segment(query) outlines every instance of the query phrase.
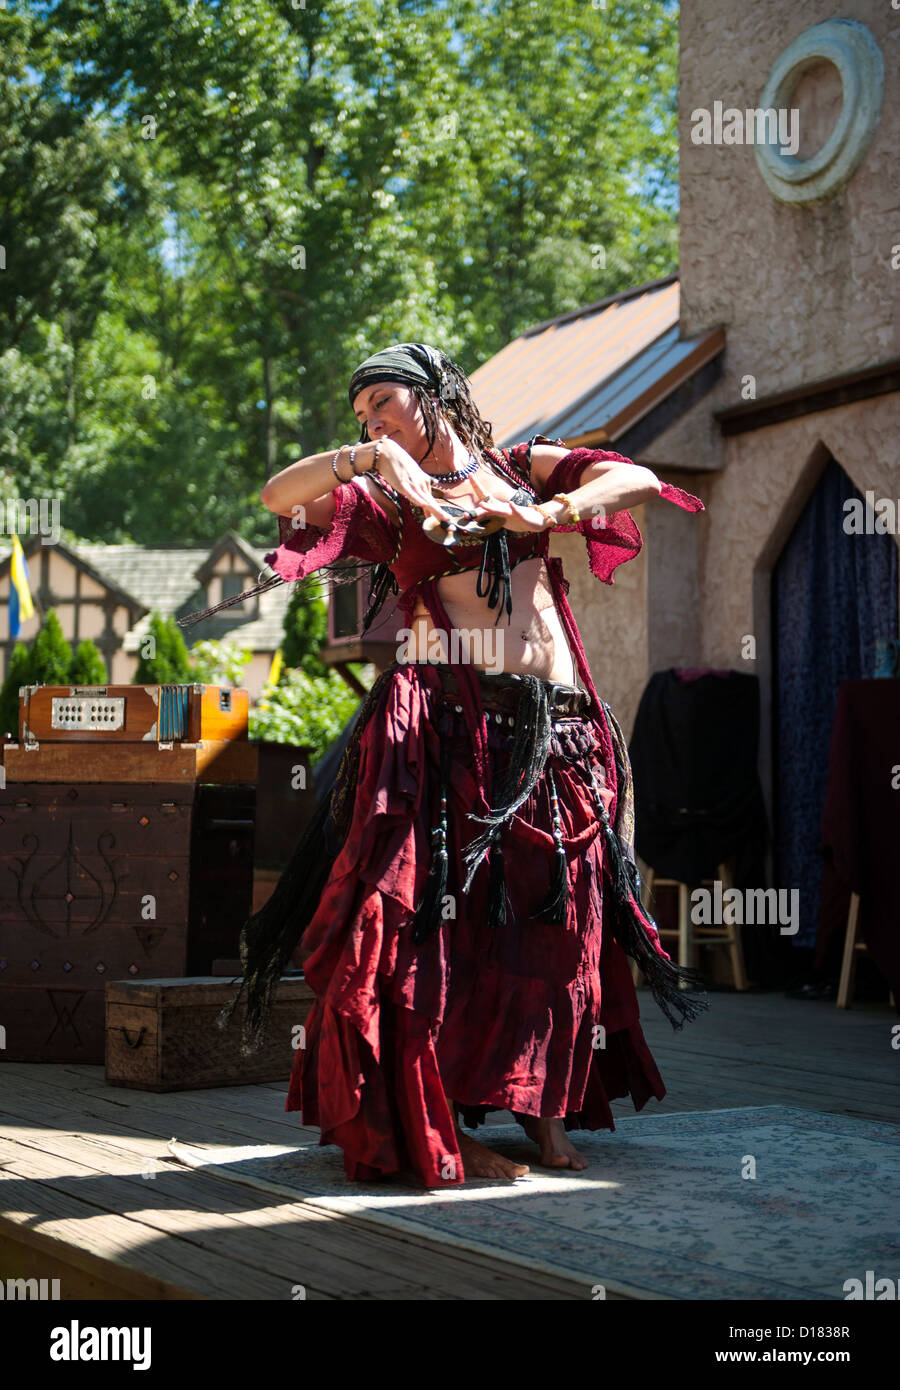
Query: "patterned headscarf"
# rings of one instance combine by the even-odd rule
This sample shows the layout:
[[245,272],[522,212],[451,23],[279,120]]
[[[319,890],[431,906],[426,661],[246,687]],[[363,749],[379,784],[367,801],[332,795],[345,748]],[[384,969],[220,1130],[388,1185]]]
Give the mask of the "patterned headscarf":
[[455,399],[458,392],[457,383],[448,369],[455,366],[444,353],[424,343],[413,342],[394,344],[367,358],[353,373],[348,390],[351,409],[358,394],[367,387],[380,381],[398,381],[411,385],[424,385],[438,393],[442,406]]

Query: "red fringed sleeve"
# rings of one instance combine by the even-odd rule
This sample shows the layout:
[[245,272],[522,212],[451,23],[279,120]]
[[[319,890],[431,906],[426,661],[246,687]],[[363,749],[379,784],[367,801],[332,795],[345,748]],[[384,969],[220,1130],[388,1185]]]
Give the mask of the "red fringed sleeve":
[[[640,532],[629,511],[622,510],[605,516],[585,517],[576,524],[554,526],[554,530],[581,532],[585,539],[591,573],[607,584],[613,584],[612,574],[618,565],[636,556],[641,550],[643,542]],[[615,452],[578,447],[560,459],[550,475],[542,494],[542,500],[549,500],[555,493],[572,491],[581,486],[581,475],[591,463],[599,461],[615,461],[630,465],[634,462]],[[685,510],[696,512],[705,510],[703,500],[670,484],[664,484],[660,496]]]
[[363,488],[351,481],[340,485],[334,489],[335,507],[334,517],[325,529],[308,522],[301,526],[294,526],[292,517],[278,516],[280,544],[277,549],[264,555],[266,562],[287,582],[295,581],[346,555],[368,562],[385,562],[392,559],[396,546],[397,530],[384,511]]

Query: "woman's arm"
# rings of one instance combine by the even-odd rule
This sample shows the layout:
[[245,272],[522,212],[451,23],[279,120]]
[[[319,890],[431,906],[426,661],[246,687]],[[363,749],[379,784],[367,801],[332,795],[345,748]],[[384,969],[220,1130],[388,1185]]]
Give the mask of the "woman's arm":
[[[582,517],[596,517],[599,523],[605,514],[626,509],[660,495],[663,484],[651,470],[618,457],[593,462],[584,468],[578,488],[569,490],[568,494]],[[537,445],[532,450],[531,477],[540,490],[544,488],[560,459],[572,451],[560,447]],[[549,501],[541,506],[556,521],[566,513],[565,503]]]
[[[330,450],[324,453],[308,456],[288,466],[268,480],[261,492],[261,502],[274,514],[291,517],[295,515],[294,508],[303,506],[306,521],[324,530],[332,522],[335,509],[334,491],[340,481],[330,466],[336,451]],[[355,460],[357,470],[368,472],[373,467],[375,443],[358,444]],[[350,482],[353,476],[346,445],[336,463],[341,481]]]
[[[349,446],[345,445],[336,460],[334,451],[308,456],[290,465],[271,478],[262,489],[261,500],[268,509],[279,515],[293,517],[300,513],[304,523],[326,530],[336,512],[334,492],[339,483],[351,483],[355,475],[349,461]],[[352,446],[356,451],[354,462],[359,475],[369,473],[376,467],[389,484],[427,511],[445,520],[451,517],[431,494],[429,476],[409,453],[393,439],[385,438]],[[360,475],[360,484],[372,497],[375,484]],[[331,465],[334,458],[338,477]]]
[[[568,491],[567,495],[582,519],[591,518],[599,528],[607,515],[630,508],[659,496],[663,485],[651,470],[632,464],[619,464],[603,470],[600,476],[590,477],[594,464],[584,471],[589,480]],[[564,501],[549,501],[541,507],[556,522],[564,518],[568,510]]]
[[[567,492],[583,521],[588,520],[597,528],[603,527],[606,516],[621,511],[660,495],[664,485],[651,470],[618,456],[584,465],[579,474],[579,486]],[[548,500],[537,507],[533,505],[522,506],[485,496],[473,510],[475,517],[495,515],[503,517],[506,528],[515,531],[542,530],[560,523],[569,512],[565,502]],[[532,452],[530,476],[539,494],[544,493],[558,463],[574,451],[554,446],[535,446]]]

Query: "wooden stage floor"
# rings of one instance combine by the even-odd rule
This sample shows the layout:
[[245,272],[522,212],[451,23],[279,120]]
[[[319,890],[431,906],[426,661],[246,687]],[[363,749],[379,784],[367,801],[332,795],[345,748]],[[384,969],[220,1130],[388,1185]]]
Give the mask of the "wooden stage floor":
[[[342,1300],[564,1300],[585,1298],[584,1282],[555,1278],[491,1257],[377,1226],[361,1217],[332,1214],[302,1201],[287,1201],[174,1163],[165,1147],[173,1136],[191,1145],[289,1144],[316,1136],[283,1111],[286,1082],[159,1095],[106,1086],[99,1066],[6,1063],[0,1070],[0,1277],[59,1277],[62,1298],[286,1300],[300,1283],[308,1298]],[[640,996],[646,1035],[669,1091],[662,1104],[651,1100],[642,1114],[781,1104],[899,1123],[896,1055],[889,1042],[898,1015],[886,1005],[863,1004],[845,1012],[826,1002],[791,1001],[776,993],[713,993],[710,1013],[676,1035],[643,989]],[[613,1103],[616,1118],[635,1114],[628,1099]]]

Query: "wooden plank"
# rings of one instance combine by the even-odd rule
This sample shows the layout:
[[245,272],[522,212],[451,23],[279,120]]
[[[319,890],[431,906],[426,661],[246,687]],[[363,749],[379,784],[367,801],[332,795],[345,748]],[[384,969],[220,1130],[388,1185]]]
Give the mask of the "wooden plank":
[[[824,1075],[792,1068],[767,1069],[761,1079],[757,1068],[716,1058],[716,1083],[726,1094],[732,1084],[738,1084],[763,1093],[775,1090],[797,1096],[813,1096],[831,1100],[855,1096],[861,1084],[865,1084],[872,1100],[886,1105],[890,1105],[892,1093],[895,1101],[897,1094],[896,1085],[890,1086],[885,1082],[862,1078],[839,1078],[835,1081]],[[666,1065],[666,1069],[673,1082],[677,1076],[690,1077],[694,1070],[678,1060]]]
[[[23,1091],[2,1100],[0,1111],[11,1116],[29,1115],[36,1119],[66,1127],[82,1129],[93,1119],[104,1126],[124,1124],[136,1131],[169,1139],[174,1135],[186,1142],[234,1146],[249,1143],[301,1143],[317,1140],[318,1132],[279,1116],[257,1118],[205,1101],[206,1093],[178,1092],[174,1093],[126,1092],[130,1096],[139,1095],[147,1100],[145,1105],[121,1105],[102,1096],[67,1093],[64,1088],[42,1087],[38,1093]],[[153,1105],[154,1100],[170,1104]]]
[[[142,1210],[105,1212],[109,1219],[136,1221],[146,1229],[141,1240],[178,1253],[171,1260],[182,1278],[201,1266],[206,1253],[218,1255],[225,1267],[216,1276],[230,1291],[210,1297],[259,1297],[255,1287],[243,1292],[260,1272],[282,1278],[280,1297],[301,1253],[311,1297],[380,1299],[585,1298],[584,1287],[576,1281],[559,1281],[423,1238],[413,1239],[363,1218],[327,1213],[299,1199],[291,1202],[201,1171],[186,1172],[173,1164],[164,1147],[173,1134],[195,1146],[316,1142],[317,1133],[283,1110],[286,1083],[265,1083],[203,1091],[155,1094],[104,1086],[102,1068],[78,1063],[45,1066],[12,1063],[0,1068],[8,1148],[0,1149],[0,1163],[13,1154],[31,1175],[25,1192],[57,1191],[56,1201],[81,1199],[91,1189],[94,1215],[103,1215],[107,1184],[118,1182],[114,1195],[120,1207],[135,1193],[134,1168],[150,1156],[158,1175],[141,1187]],[[645,1006],[644,1032],[669,1091],[662,1103],[652,1100],[638,1113],[628,1097],[611,1103],[615,1118],[777,1104],[893,1122],[897,1111],[894,1055],[886,1042],[897,1014],[876,1004],[839,1015],[833,1006],[786,1000],[777,994],[714,995],[713,1012],[679,1034],[655,1010]],[[54,1160],[63,1171],[34,1179],[32,1170],[47,1148],[60,1149]],[[162,1280],[161,1271],[140,1259],[138,1274]],[[77,1240],[83,1213],[65,1233]],[[277,1249],[277,1255],[260,1265],[259,1252]],[[182,1243],[193,1252],[182,1267],[179,1261]],[[217,1236],[224,1222],[231,1238]],[[68,1219],[54,1209],[51,1220]]]
[[[140,1222],[176,1237],[189,1233],[192,1242],[219,1254],[231,1248],[236,1262],[235,1277],[243,1289],[227,1297],[290,1297],[290,1287],[301,1282],[311,1296],[367,1298],[585,1298],[585,1281],[548,1276],[453,1246],[433,1245],[428,1239],[298,1202],[284,1200],[197,1170],[187,1171],[167,1158],[159,1163],[155,1179],[140,1180]],[[35,1130],[22,1145],[0,1140],[0,1152],[6,1171],[32,1167],[41,1174],[41,1194],[49,1187],[67,1189],[74,1173],[97,1171],[90,1166],[102,1161],[104,1201],[134,1202],[136,1155],[119,1152],[116,1144],[90,1145],[75,1135],[49,1137]],[[279,1293],[258,1292],[253,1281],[258,1270],[282,1280]],[[51,1174],[48,1153],[53,1150],[60,1171]],[[118,1183],[110,1176],[122,1168],[132,1174]],[[221,1213],[228,1209],[224,1227]]]
[[[206,1174],[189,1173],[174,1163],[158,1161],[153,1179],[140,1177],[140,1164],[133,1156],[117,1154],[110,1146],[87,1146],[75,1136],[38,1136],[33,1132],[18,1145],[1,1144],[5,1174],[31,1174],[41,1179],[41,1208],[47,1187],[58,1196],[78,1197],[85,1192],[98,1194],[84,1199],[101,1217],[88,1223],[93,1232],[93,1254],[105,1254],[103,1242],[112,1230],[109,1214],[132,1223],[131,1242],[117,1229],[114,1236],[125,1241],[115,1249],[116,1259],[127,1264],[148,1238],[172,1260],[170,1237],[179,1239],[178,1262],[184,1266],[183,1285],[208,1296],[290,1300],[292,1287],[302,1283],[309,1294],[318,1295],[317,1274],[309,1276],[305,1241],[297,1241],[296,1219],[280,1209],[289,1204],[217,1178],[211,1188]],[[328,1251],[327,1278],[342,1297],[367,1296],[376,1277],[355,1246],[352,1259]],[[409,1280],[383,1269],[376,1274],[387,1297],[406,1297],[415,1291]],[[257,1232],[249,1232],[234,1211],[245,1202],[245,1193],[257,1210],[268,1209],[268,1221]],[[198,1203],[194,1194],[207,1184],[207,1201]],[[273,1224],[275,1216],[282,1224],[280,1229]]]
[[97,1256],[56,1236],[22,1226],[0,1214],[0,1278],[34,1278],[59,1279],[59,1300],[171,1301],[200,1299],[201,1295],[148,1274]]
[[[70,1187],[79,1185],[77,1177],[67,1179],[58,1172],[59,1163],[30,1149],[22,1159],[4,1159],[4,1201],[10,1203],[6,1184],[16,1178],[21,1179],[23,1197],[16,1196],[26,1210],[7,1210],[3,1216],[19,1228],[20,1237],[24,1242],[37,1217],[40,1230],[79,1250],[86,1250],[97,1259],[138,1275],[146,1271],[168,1284],[210,1297],[233,1297],[234,1275],[232,1262],[213,1257],[185,1240],[178,1249],[160,1240],[158,1232],[140,1220],[107,1213],[97,1202],[83,1200]],[[40,1194],[24,1195],[24,1188],[34,1189],[40,1182]],[[39,1210],[35,1210],[35,1196],[40,1196]]]

